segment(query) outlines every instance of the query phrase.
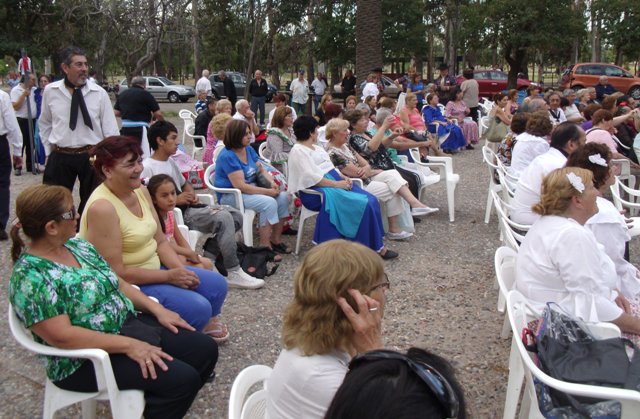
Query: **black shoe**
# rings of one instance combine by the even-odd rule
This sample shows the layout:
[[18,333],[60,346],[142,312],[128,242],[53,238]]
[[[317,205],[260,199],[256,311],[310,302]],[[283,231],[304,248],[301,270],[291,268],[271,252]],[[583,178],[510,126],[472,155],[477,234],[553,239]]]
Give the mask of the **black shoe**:
[[0,230],[0,241],[5,241],[9,239],[7,232],[3,229],[4,230]]
[[387,251],[383,254],[380,254],[383,260],[389,260],[397,258],[399,255],[398,253],[388,249],[385,250]]
[[415,224],[416,223],[420,223],[422,220],[420,218],[416,217],[412,217]]
[[466,147],[466,150],[474,150],[475,148],[470,144],[469,143]]
[[454,151],[443,149],[442,150],[443,153],[451,155],[455,153],[452,152]]
[[282,232],[283,235],[296,236],[298,232],[298,230],[292,228],[288,228]]
[[427,157],[421,156],[420,161],[423,163],[429,163],[429,161]]

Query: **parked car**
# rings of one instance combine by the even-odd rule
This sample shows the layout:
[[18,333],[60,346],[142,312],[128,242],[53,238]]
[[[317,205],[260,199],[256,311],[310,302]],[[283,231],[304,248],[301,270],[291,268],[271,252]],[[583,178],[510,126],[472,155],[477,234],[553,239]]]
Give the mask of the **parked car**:
[[[491,99],[496,93],[507,90],[508,77],[507,73],[499,70],[474,70],[474,79],[478,82],[479,88],[479,96]],[[523,77],[518,77],[516,89],[519,90],[526,90],[530,84],[536,84]],[[460,85],[465,79],[461,74],[456,79],[458,85]]]
[[[384,89],[383,93],[384,93],[389,97],[396,98],[402,93],[402,89],[398,88],[394,83],[392,79],[388,77],[383,75],[382,77],[382,81],[384,85]],[[333,98],[343,98],[341,84],[335,84],[333,90]],[[366,82],[362,82],[360,85],[360,91],[365,87]]]
[[[237,98],[239,99],[244,97],[247,80],[245,75],[241,73],[232,71],[225,71],[226,76],[232,80],[235,86]],[[212,86],[212,94],[218,99],[225,98],[223,84],[220,80],[216,71],[215,74],[208,76]],[[266,101],[270,103],[277,92],[275,85],[268,83],[268,92],[266,96]]]
[[571,88],[578,90],[587,87],[595,86],[603,75],[608,77],[608,83],[612,85],[615,89],[626,94],[640,101],[640,78],[634,76],[626,70],[616,65],[604,63],[578,63],[568,67],[562,74],[561,85],[562,89]]
[[[146,83],[146,90],[152,94],[156,100],[168,100],[172,103],[182,102],[186,102],[191,98],[196,96],[194,88],[189,86],[177,84],[161,76],[155,77],[150,76],[145,77]],[[120,82],[118,94],[122,92],[128,88],[128,83],[126,78]]]

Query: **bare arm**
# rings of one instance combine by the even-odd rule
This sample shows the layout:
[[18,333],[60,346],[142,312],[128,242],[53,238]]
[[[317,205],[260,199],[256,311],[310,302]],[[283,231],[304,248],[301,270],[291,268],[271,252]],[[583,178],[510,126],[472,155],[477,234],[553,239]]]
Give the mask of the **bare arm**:
[[380,144],[384,145],[386,147],[390,146],[395,138],[399,135],[395,130],[389,137],[385,137],[385,132],[391,125],[395,120],[393,116],[391,116],[386,119],[373,137],[368,144],[368,148],[373,151],[375,151],[379,148]]
[[[247,194],[258,194],[270,196],[274,197],[279,194],[279,190],[275,190],[275,188],[269,188],[271,189],[256,186],[245,182],[244,173],[241,169],[237,171],[228,174],[229,179],[232,184],[233,188],[239,189],[242,193]],[[260,165],[259,169],[262,173],[268,175]],[[271,180],[270,176],[266,177]]]
[[409,131],[414,130],[410,123],[409,117],[408,117],[406,109],[402,109],[399,115],[404,128],[404,129]]
[[506,113],[502,109],[498,107],[496,110],[495,114],[494,116],[500,119],[504,124],[509,125],[510,125],[511,121]]

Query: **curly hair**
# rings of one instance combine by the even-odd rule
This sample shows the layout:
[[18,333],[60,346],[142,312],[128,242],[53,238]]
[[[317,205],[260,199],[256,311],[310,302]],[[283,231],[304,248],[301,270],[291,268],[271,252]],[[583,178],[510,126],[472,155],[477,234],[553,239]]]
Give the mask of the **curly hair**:
[[349,128],[350,125],[349,122],[343,119],[335,118],[326,123],[325,130],[325,136],[327,140],[331,141],[336,133],[345,129]]
[[214,117],[210,123],[211,125],[211,130],[214,136],[219,140],[223,140],[226,127],[227,123],[232,120],[232,116],[226,113],[220,113]]
[[[600,189],[607,181],[612,174],[610,161],[612,157],[612,154],[610,150],[606,145],[598,143],[588,143],[573,152],[568,158],[566,165],[568,167],[577,167],[589,170],[593,173],[593,183],[596,189]],[[593,155],[598,155],[605,160],[608,166],[603,166],[593,163],[588,158]]]
[[216,114],[218,114],[222,112],[227,108],[229,108],[229,110],[233,110],[233,106],[230,100],[226,99],[223,99],[217,102],[215,110],[216,110]]
[[526,128],[526,133],[536,136],[541,137],[547,136],[552,131],[553,125],[552,126],[547,110],[538,111],[531,113],[527,121]]
[[350,346],[353,333],[353,327],[335,300],[342,295],[353,308],[357,306],[346,290],[354,289],[368,295],[384,276],[384,266],[379,255],[372,250],[358,243],[344,240],[332,240],[323,243],[309,251],[294,275],[294,297],[287,307],[284,314],[282,336],[283,344],[286,349],[298,348],[305,356],[328,353],[336,349],[346,351]]
[[565,213],[570,206],[573,197],[582,195],[570,182],[567,175],[571,172],[581,178],[584,185],[588,185],[593,182],[593,174],[589,170],[577,167],[563,167],[555,170],[549,173],[543,180],[541,190],[541,195],[540,202],[532,206],[532,210],[536,213],[542,215],[561,215]]

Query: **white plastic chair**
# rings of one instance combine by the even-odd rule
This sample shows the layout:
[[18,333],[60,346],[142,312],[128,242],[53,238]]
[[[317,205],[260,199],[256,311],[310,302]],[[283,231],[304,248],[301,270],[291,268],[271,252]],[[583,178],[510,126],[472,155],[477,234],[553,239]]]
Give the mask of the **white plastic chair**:
[[479,107],[481,114],[481,115],[485,116],[489,114],[494,105],[494,102],[489,100],[483,97],[483,101],[479,102]]
[[[294,253],[299,256],[300,247],[303,233],[304,225],[305,221],[310,218],[319,214],[319,212],[311,210],[302,205],[300,214],[299,218],[298,231],[296,240],[296,244]],[[321,206],[322,204],[323,195],[319,192],[311,189],[304,189],[300,191],[309,194],[318,195],[321,200]]]
[[494,258],[494,264],[499,293],[497,305],[497,308],[500,313],[505,313],[503,326],[501,334],[501,338],[505,339],[509,336],[510,326],[509,321],[505,311],[506,301],[506,295],[514,288],[515,282],[517,252],[510,247],[502,246],[496,250]]
[[507,204],[512,204],[514,199],[516,190],[518,183],[518,178],[510,174],[502,163],[498,161],[498,168],[497,172],[500,183],[502,193],[502,197]]
[[[191,140],[192,146],[191,157],[195,159],[195,154],[200,151],[204,150],[204,146],[206,143],[206,137],[201,135],[194,135],[195,127],[194,123],[185,123],[183,135],[183,145],[184,143],[184,139],[188,138]],[[195,143],[196,138],[200,139],[202,146],[198,147]]]
[[[621,181],[619,177],[616,177],[615,183],[610,187],[612,194],[614,204],[619,211],[622,211],[628,208],[630,218],[632,222],[633,227],[629,229],[629,233],[632,238],[640,235],[640,219],[637,215],[640,208],[640,202],[636,202],[640,196],[640,191],[628,187]],[[627,194],[633,201],[623,198],[623,192]]]
[[[229,401],[229,419],[263,419],[266,415],[266,381],[272,372],[272,368],[264,365],[252,365],[242,370],[235,379],[231,389]],[[254,385],[264,383],[262,388],[247,397],[249,391]]]
[[[525,347],[521,339],[521,332],[532,318],[530,313],[535,312],[528,303],[525,297],[517,291],[511,291],[507,296],[507,310],[512,332],[512,351],[509,363],[509,380],[505,403],[503,419],[511,419],[515,417],[523,376],[525,380],[525,388],[520,409],[520,418],[544,418],[538,407],[537,398],[533,381],[533,377],[550,387],[571,395],[618,401],[621,403],[621,419],[637,418],[640,410],[640,392],[633,390],[570,383],[555,379],[546,374],[539,369]],[[591,333],[598,339],[620,337],[620,331],[615,325],[607,323],[596,323],[587,325]]]
[[636,176],[631,174],[630,161],[627,159],[612,159],[611,162],[613,165],[619,168],[619,173],[617,176],[619,179],[625,181],[629,188],[635,189],[636,185]]
[[[420,160],[420,154],[418,148],[412,148],[410,151],[412,158],[418,166],[424,166],[436,171],[440,174],[440,179],[445,181],[446,187],[449,218],[450,223],[455,221],[455,193],[456,187],[460,179],[459,175],[453,172],[452,157],[444,157],[428,156],[429,163],[422,163]],[[424,189],[421,189],[420,194],[421,196]],[[417,197],[421,200],[422,196]]]
[[493,203],[493,199],[491,195],[491,190],[498,192],[502,191],[502,185],[496,181],[496,178],[494,174],[495,171],[499,170],[498,161],[497,155],[487,146],[482,146],[483,160],[487,164],[489,176],[489,184],[487,198],[484,223],[489,224]]
[[[427,123],[425,119],[425,123],[427,126],[434,126],[436,131],[437,141],[438,145],[440,145],[446,141],[450,134],[450,132],[445,132],[442,136],[438,136],[437,132],[440,125],[445,124],[440,121],[435,121],[431,123]],[[424,114],[423,112],[425,108],[429,106],[430,105],[424,105],[421,110],[421,115],[425,115]],[[444,109],[441,109],[441,112],[443,116],[444,114]],[[442,106],[443,105],[439,104],[438,107]]]
[[266,157],[264,153],[267,146],[267,142],[265,141],[264,141],[260,144],[259,149],[259,154],[260,158],[261,158],[267,162],[270,163],[270,159]]
[[214,186],[211,178],[212,174],[215,174],[215,159],[213,164],[209,165],[205,171],[204,177],[205,183],[209,189],[215,192],[233,194],[235,201],[234,207],[240,211],[243,215],[243,236],[245,245],[249,246],[253,246],[253,221],[256,215],[256,211],[249,209],[245,209],[240,190],[235,188],[219,188]]
[[490,118],[487,116],[482,116],[479,120],[478,129],[479,127],[479,138],[482,138],[483,134],[489,127],[489,122]]
[[109,356],[104,350],[92,348],[84,349],[66,350],[48,346],[35,342],[32,338],[30,333],[18,318],[11,304],[9,304],[8,315],[11,332],[18,343],[30,351],[42,355],[87,359],[93,362],[98,390],[97,392],[85,393],[63,390],[53,384],[52,380],[46,379],[43,414],[43,419],[52,419],[56,411],[81,401],[83,418],[95,418],[97,400],[109,400],[112,416],[116,419],[141,418],[145,404],[143,390],[119,390],[114,377]]
[[524,239],[524,235],[531,227],[530,225],[520,224],[513,221],[509,218],[509,211],[512,209],[510,205],[503,201],[501,197],[495,191],[491,191],[494,202],[499,218],[501,235],[501,239],[505,245],[517,251],[519,250],[520,244]]
[[182,109],[178,112],[179,116],[182,120],[184,125],[183,127],[183,131],[181,141],[182,144],[186,143],[185,142],[185,133],[189,125],[194,125],[195,123],[196,114],[187,109]]

